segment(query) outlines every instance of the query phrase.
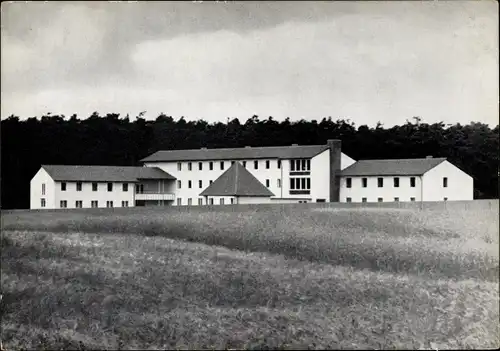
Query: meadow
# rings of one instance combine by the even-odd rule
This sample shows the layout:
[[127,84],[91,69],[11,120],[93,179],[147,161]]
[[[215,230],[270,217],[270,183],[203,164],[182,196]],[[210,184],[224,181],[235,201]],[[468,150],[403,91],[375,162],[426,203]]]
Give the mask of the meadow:
[[305,206],[243,209],[233,206],[185,210],[144,208],[59,211],[14,211],[2,214],[2,254],[1,258],[2,306],[2,340],[5,350],[32,349],[194,349],[459,349],[496,348],[500,347],[499,304],[499,218],[496,210],[440,211],[365,208],[347,209]]

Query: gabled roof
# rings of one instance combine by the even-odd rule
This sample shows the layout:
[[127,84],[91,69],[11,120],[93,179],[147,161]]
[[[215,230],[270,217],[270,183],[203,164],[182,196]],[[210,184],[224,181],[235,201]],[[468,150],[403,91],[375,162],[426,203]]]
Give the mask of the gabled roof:
[[156,167],[140,167],[118,166],[93,166],[71,165],[41,165],[53,179],[57,181],[97,181],[136,182],[141,179],[167,179],[174,180],[176,178],[164,171]]
[[218,178],[199,195],[202,196],[251,196],[268,197],[275,195],[261,183],[244,167],[239,162],[235,162],[231,167]]
[[422,175],[447,159],[445,158],[421,158],[417,159],[397,159],[375,160],[361,160],[346,168],[341,173],[342,176],[372,176],[381,175],[379,176],[400,175],[402,176],[407,175]]
[[263,159],[283,159],[306,158],[311,158],[328,149],[328,145],[310,145],[308,146],[290,146],[268,147],[223,148],[213,149],[177,150],[161,150],[141,160],[141,162],[179,161],[225,160]]

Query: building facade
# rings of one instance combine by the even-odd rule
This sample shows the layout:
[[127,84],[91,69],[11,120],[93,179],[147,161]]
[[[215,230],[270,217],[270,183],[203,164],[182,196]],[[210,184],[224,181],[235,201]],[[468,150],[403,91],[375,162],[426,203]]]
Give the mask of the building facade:
[[31,181],[31,209],[154,206],[193,206],[261,203],[352,202],[425,201],[468,200],[473,199],[473,179],[443,158],[408,159],[400,160],[366,160],[356,161],[341,152],[341,141],[329,139],[327,145],[266,147],[252,147],[225,149],[170,150],[157,152],[141,160],[143,167],[91,166],[57,166],[43,165]]

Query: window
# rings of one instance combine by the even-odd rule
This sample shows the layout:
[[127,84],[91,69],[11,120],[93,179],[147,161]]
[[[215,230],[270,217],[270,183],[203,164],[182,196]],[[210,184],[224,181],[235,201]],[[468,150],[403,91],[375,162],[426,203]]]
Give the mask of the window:
[[98,206],[98,201],[96,200],[92,200],[91,203],[91,208],[97,208]]
[[182,205],[182,199],[181,198],[177,198],[177,205],[180,206]]
[[367,198],[365,197],[363,197],[362,200],[363,203],[366,203],[367,202]]
[[98,189],[98,184],[97,182],[93,182],[92,185],[92,191],[97,191]]
[[301,163],[302,165],[302,171],[305,171],[306,169],[306,164],[307,164],[305,159],[303,159]]
[[270,161],[268,160],[266,160],[266,169],[269,169],[270,167]]
[[113,183],[107,183],[107,188],[108,192],[111,192],[113,189]]
[[128,207],[128,201],[122,201],[122,207]]
[[258,161],[256,161],[258,160],[254,161],[254,169],[258,169]]
[[351,188],[352,186],[352,178],[346,178],[346,186],[347,188]]
[[61,191],[66,191],[66,182],[62,182],[61,185]]
[[177,166],[178,171],[181,171],[182,169],[182,164],[183,163],[179,162],[178,161]]
[[380,178],[377,179],[378,187],[383,187],[383,178],[378,177]]
[[270,185],[270,180],[268,179],[266,179],[266,187],[269,187]]
[[295,171],[295,160],[290,160],[290,169],[291,171]]
[[77,182],[76,185],[76,191],[82,191],[82,182]]
[[199,180],[199,188],[202,188],[202,180]]
[[224,161],[221,161],[220,164],[220,170],[224,170]]
[[411,201],[415,201],[415,197],[411,197],[410,200]]
[[410,187],[414,187],[416,186],[415,183],[416,185],[415,177],[411,177],[410,180]]
[[209,162],[209,170],[213,170],[213,162],[211,162],[213,161]]
[[190,161],[188,164],[188,170],[191,171],[192,171],[192,164]]
[[236,161],[231,161],[231,165],[233,165],[235,162]]
[[192,204],[192,198],[188,198],[188,205],[191,206]]
[[394,200],[395,202],[399,202],[399,197],[395,197]]
[[177,188],[180,189],[181,189],[182,184],[181,180],[178,180],[177,183]]
[[75,203],[75,207],[78,208],[82,208],[83,206],[83,201],[81,200],[77,200]]
[[224,198],[220,198],[220,205],[224,205]]
[[446,201],[449,199],[446,197],[445,196],[443,200]]
[[46,202],[45,198],[41,198],[41,206],[42,208],[46,206]]
[[190,179],[188,182],[188,188],[192,188],[192,182]]
[[277,163],[277,168],[280,169],[281,167],[281,160],[278,160]]
[[61,200],[60,203],[60,208],[67,208],[67,200]]
[[44,182],[42,185],[42,187],[41,191],[42,195],[45,195],[45,189],[46,187]]
[[295,189],[295,180],[294,178],[290,178],[290,189],[293,190]]
[[113,208],[113,201],[107,201],[106,203],[106,207],[109,208]]
[[136,194],[142,194],[144,191],[144,184],[136,184],[135,188],[136,192]]
[[210,180],[209,183],[210,186],[213,182],[213,180]]
[[246,167],[246,165],[247,161],[243,161],[243,167],[247,168]]
[[310,170],[311,168],[310,160],[308,160],[310,159],[306,160],[306,170]]
[[281,179],[277,179],[277,187],[280,188],[281,188]]
[[399,177],[395,177],[394,180],[394,187],[397,187],[395,188],[399,187]]
[[128,192],[128,183],[124,183],[123,182],[122,187],[123,192]]
[[198,205],[201,205],[199,206],[203,205],[203,199],[202,198],[198,198]]
[[367,187],[367,178],[362,178],[362,187],[365,188]]
[[214,199],[212,198],[209,199],[209,204],[212,205],[214,205]]
[[316,202],[319,203],[325,203],[326,201],[326,199],[317,199]]
[[346,200],[347,203],[351,203],[352,202],[352,198],[351,197],[347,197]]
[[203,168],[203,163],[201,162],[199,162],[198,165],[199,170],[202,170]]
[[383,202],[383,198],[378,198],[378,202]]
[[447,177],[443,177],[443,187],[448,187],[448,179]]
[[231,205],[232,204],[234,204],[234,198],[230,198]]
[[306,189],[310,189],[311,187],[310,178],[306,178]]

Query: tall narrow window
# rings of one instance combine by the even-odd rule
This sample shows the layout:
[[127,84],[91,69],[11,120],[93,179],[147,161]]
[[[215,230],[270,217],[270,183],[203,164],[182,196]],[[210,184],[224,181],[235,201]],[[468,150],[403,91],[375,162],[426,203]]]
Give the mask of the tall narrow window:
[[76,185],[76,191],[82,191],[82,182],[77,182]]
[[346,200],[347,203],[351,203],[352,202],[352,198],[351,197],[347,197]]
[[306,178],[306,189],[308,189],[308,191],[311,187],[311,180],[310,178]]
[[123,182],[122,187],[123,192],[128,192],[128,183],[124,183]]
[[108,192],[111,192],[113,189],[113,183],[109,182],[111,183],[107,183],[107,188]]
[[365,197],[363,197],[362,200],[363,203],[366,203],[367,202],[367,198]]
[[266,179],[266,187],[269,187],[270,185],[270,180],[268,179]]
[[295,171],[295,160],[290,160],[290,169],[291,171]]
[[192,182],[190,179],[188,182],[188,188],[192,188]]
[[209,184],[210,186],[213,182],[213,180],[209,180]]
[[96,200],[92,200],[91,203],[91,208],[97,208],[98,206],[98,201]]
[[122,207],[128,207],[128,201],[122,201]]
[[61,182],[61,191],[66,191],[66,182]]
[[198,163],[199,170],[202,170],[203,168],[203,163],[201,162]]
[[230,198],[231,205],[232,204],[234,204],[234,198]]
[[302,171],[305,171],[306,169],[306,164],[307,166],[306,161],[305,159],[302,159],[301,166],[302,164]]
[[394,180],[394,187],[399,187],[399,177],[395,177]]
[[113,201],[107,201],[107,207],[109,208],[113,208],[114,206],[113,205]]
[[243,161],[243,167],[247,168],[246,167],[247,161]]
[[306,170],[309,171],[311,170],[311,162],[308,158],[306,161]]
[[290,188],[291,190],[295,190],[295,178],[290,178]]
[[448,187],[448,179],[447,177],[443,177],[443,187]]
[[182,184],[181,180],[178,180],[177,183],[177,188],[180,189],[181,189]]
[[416,186],[416,182],[415,177],[411,177],[410,180],[410,187],[414,187]]
[[60,203],[60,207],[63,208],[67,208],[67,200],[61,200]]
[[220,205],[224,205],[224,198],[220,198]]
[[378,186],[379,187],[383,187],[383,178],[379,177],[377,180]]
[[352,186],[352,178],[346,178],[346,186],[347,188],[351,188]]
[[199,206],[203,205],[203,199],[202,198],[198,198],[198,205],[201,205]]
[[220,164],[220,170],[224,170],[224,161],[221,161]]
[[280,188],[281,188],[281,179],[277,179],[277,187]]
[[182,205],[182,198],[177,198],[177,205],[180,206]]
[[192,171],[192,162],[188,162],[188,171]]
[[42,187],[41,191],[42,195],[45,195],[46,186],[45,183],[42,183]]
[[278,160],[277,163],[277,168],[280,169],[281,167],[281,160]]
[[213,163],[211,160],[209,163],[209,170],[213,170]]
[[362,187],[365,188],[367,187],[367,178],[362,178]]
[[92,185],[92,191],[97,191],[98,189],[98,184],[97,182],[93,182]]
[[269,169],[270,167],[270,161],[268,160],[266,160],[266,169]]
[[306,189],[306,178],[301,178],[301,185],[302,185],[301,189]]
[[295,178],[295,188],[297,189],[301,189],[300,184],[301,186],[301,181],[300,183],[301,179],[299,178]]
[[214,205],[214,199],[212,198],[209,199],[209,204],[212,205]]
[[42,208],[46,206],[46,202],[45,198],[41,198],[41,206]]
[[188,205],[191,206],[192,204],[192,198],[188,198]]
[[258,162],[256,159],[254,162],[254,169],[258,169]]
[[199,180],[199,188],[202,188],[202,180]]
[[183,163],[179,162],[178,161],[177,166],[178,171],[181,171],[182,169],[182,164]]
[[75,207],[78,208],[82,208],[83,202],[81,200],[77,200],[75,203]]

